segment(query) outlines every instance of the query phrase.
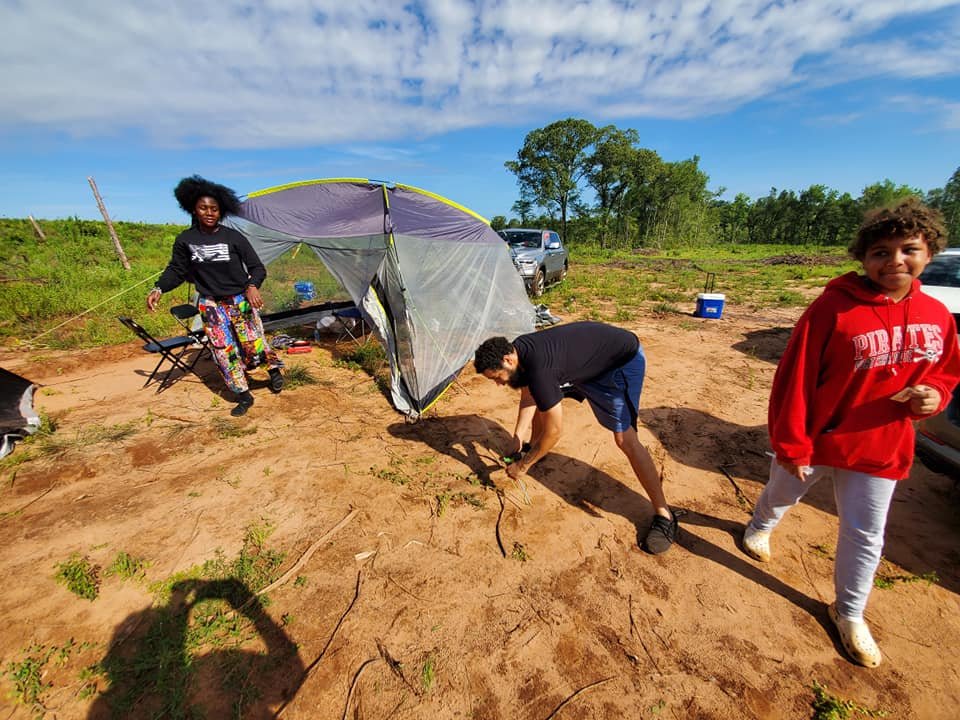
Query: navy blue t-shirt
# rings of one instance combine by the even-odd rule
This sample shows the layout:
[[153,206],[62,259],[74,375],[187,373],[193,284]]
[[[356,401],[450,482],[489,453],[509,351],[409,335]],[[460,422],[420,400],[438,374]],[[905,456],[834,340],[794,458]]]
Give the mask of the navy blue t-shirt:
[[636,355],[640,347],[638,338],[632,332],[603,323],[584,321],[555,326],[538,332],[519,336],[512,342],[518,355],[522,376],[540,411],[547,411],[563,399],[561,385],[567,383],[575,384],[588,381],[625,364]]

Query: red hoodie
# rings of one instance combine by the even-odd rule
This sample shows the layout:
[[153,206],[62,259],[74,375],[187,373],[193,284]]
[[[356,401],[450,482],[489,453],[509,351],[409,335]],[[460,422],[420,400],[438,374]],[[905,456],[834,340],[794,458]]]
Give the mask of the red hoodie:
[[953,388],[960,380],[960,352],[955,321],[943,304],[920,291],[920,283],[915,278],[910,294],[897,303],[869,286],[865,278],[852,271],[829,282],[822,295],[811,304],[799,319],[775,374],[768,410],[768,427],[773,450],[779,460],[796,465],[827,465],[891,479],[902,479],[908,475],[914,456],[914,433],[909,403],[889,399],[905,387],[921,384],[937,389],[942,399],[938,412],[948,404]]

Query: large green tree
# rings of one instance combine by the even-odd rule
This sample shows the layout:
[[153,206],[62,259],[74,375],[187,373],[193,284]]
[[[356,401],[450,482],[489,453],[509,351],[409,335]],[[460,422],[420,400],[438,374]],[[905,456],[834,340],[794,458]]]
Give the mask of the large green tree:
[[610,230],[611,220],[615,221],[621,231],[625,232],[624,213],[624,200],[631,185],[633,168],[637,151],[635,146],[638,141],[638,134],[634,129],[620,130],[611,124],[598,130],[593,153],[589,160],[589,168],[586,174],[588,181],[596,193],[597,203],[596,209],[598,241],[601,248],[607,247],[607,241]]
[[591,122],[582,119],[567,118],[528,133],[516,159],[505,162],[505,167],[516,175],[522,197],[529,197],[549,212],[555,209],[560,214],[561,234],[566,241],[568,212],[582,192],[584,179],[591,166],[590,150],[597,138],[598,130]]

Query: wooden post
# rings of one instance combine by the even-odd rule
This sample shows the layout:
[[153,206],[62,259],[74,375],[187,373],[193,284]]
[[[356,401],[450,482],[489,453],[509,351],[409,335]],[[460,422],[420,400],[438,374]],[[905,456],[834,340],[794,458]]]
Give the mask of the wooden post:
[[32,215],[28,215],[29,222],[31,223],[35,232],[41,241],[45,241],[46,239],[45,235],[40,227]]
[[124,252],[106,208],[99,193],[97,186],[93,177],[89,175],[88,181],[95,197],[97,204],[106,224],[112,239],[117,254],[125,270],[130,270],[130,265]]

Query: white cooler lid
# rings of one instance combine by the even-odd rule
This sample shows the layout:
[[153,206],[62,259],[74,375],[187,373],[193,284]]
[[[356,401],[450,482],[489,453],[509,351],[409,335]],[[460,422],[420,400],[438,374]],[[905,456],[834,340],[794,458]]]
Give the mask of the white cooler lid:
[[697,298],[699,300],[725,300],[725,294],[721,293],[698,293]]

